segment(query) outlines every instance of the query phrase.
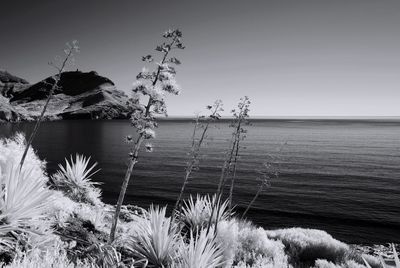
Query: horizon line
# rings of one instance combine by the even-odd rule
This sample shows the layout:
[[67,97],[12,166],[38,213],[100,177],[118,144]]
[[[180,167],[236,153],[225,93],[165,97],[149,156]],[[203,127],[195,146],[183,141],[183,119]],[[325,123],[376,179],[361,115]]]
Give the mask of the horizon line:
[[[303,119],[400,119],[400,115],[398,116],[391,116],[393,115],[387,116],[379,116],[381,115],[373,116],[356,116],[352,115],[340,116],[331,116],[317,115],[307,116],[303,115],[297,116],[299,115],[281,116],[268,116],[256,115],[254,116],[249,116],[248,120],[249,119]],[[166,117],[158,117],[158,119],[193,119],[197,116],[193,115],[169,115]],[[231,119],[234,117],[232,116],[222,116],[221,119]]]

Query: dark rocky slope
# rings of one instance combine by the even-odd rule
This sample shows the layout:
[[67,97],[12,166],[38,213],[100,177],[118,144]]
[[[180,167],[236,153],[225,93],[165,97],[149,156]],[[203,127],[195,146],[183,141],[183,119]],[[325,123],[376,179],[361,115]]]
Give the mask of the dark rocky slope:
[[[128,106],[129,98],[124,92],[117,90],[113,82],[107,78],[100,76],[95,72],[86,72],[75,71],[62,73],[59,84],[54,93],[47,108],[45,116],[47,120],[66,119],[102,119],[125,118],[129,117],[129,111]],[[30,86],[25,80],[0,71],[0,82],[7,86],[0,87],[0,92],[2,96],[0,100],[0,120],[6,121],[29,120],[33,120],[39,116],[52,86],[55,80],[51,77]]]
[[10,104],[9,100],[15,92],[18,92],[25,89],[29,87],[29,83],[25,80],[21,78],[15,76],[5,71],[0,70],[0,121],[16,121],[22,118],[23,116],[19,114],[15,108]]
[[11,74],[6,71],[0,70],[0,95],[1,95],[8,98],[12,97],[15,92],[18,92],[25,89],[29,87],[29,83],[25,80]]

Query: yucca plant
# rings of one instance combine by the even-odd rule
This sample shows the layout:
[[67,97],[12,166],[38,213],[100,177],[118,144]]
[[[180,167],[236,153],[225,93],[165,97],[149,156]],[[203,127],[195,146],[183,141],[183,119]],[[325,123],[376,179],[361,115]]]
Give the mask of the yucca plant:
[[[217,215],[219,215],[218,221],[225,220],[229,218],[231,214],[228,208],[228,201],[224,201],[217,206],[217,209],[219,209],[219,212],[212,215],[212,210],[213,204],[217,202],[216,199],[216,195],[213,195],[211,199],[210,196],[206,195],[205,196],[197,195],[195,201],[192,196],[186,201],[184,203],[180,220],[184,225],[188,229],[194,231],[200,230],[206,227],[209,222],[215,223],[217,220]],[[210,220],[211,214],[213,218]]]
[[76,154],[75,159],[71,156],[70,159],[70,163],[65,157],[65,167],[59,163],[59,170],[53,175],[51,179],[54,187],[65,192],[72,199],[80,202],[84,202],[95,203],[99,197],[101,193],[99,189],[94,187],[100,183],[91,181],[91,177],[99,171],[99,169],[93,171],[97,165],[97,161],[91,166],[89,166],[90,157],[86,158],[86,157],[82,155]]
[[4,175],[0,175],[0,245],[6,246],[10,246],[13,242],[14,235],[19,232],[36,232],[36,230],[32,227],[38,224],[48,207],[52,194],[45,185],[44,181],[31,176],[31,170],[27,169],[20,169],[18,166],[10,164],[6,170]]
[[148,267],[170,267],[173,262],[176,258],[181,240],[177,230],[171,219],[166,217],[166,207],[162,208],[151,206],[147,214],[137,218],[135,223],[136,230],[128,247],[138,258],[144,258],[148,260]]
[[180,258],[177,264],[172,267],[178,268],[212,268],[221,267],[223,264],[223,253],[224,251],[221,245],[217,244],[213,236],[204,229],[195,235],[191,232],[189,243],[188,245],[184,245],[181,251]]

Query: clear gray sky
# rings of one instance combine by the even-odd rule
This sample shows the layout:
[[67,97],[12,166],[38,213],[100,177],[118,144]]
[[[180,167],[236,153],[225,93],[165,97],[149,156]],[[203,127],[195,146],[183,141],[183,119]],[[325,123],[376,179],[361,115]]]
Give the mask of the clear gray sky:
[[46,63],[61,53],[65,42],[74,39],[80,40],[81,52],[76,58],[76,68],[86,71],[94,70],[114,81],[118,88],[128,92],[131,85],[143,65],[139,58],[151,52],[161,39],[160,34],[170,27],[180,27],[184,34],[185,50],[177,56],[183,63],[178,70],[177,79],[183,90],[181,96],[168,98],[169,115],[191,115],[219,97],[225,102],[226,111],[230,109],[241,96],[248,95],[252,100],[251,115],[266,116],[400,116],[400,0],[296,0],[224,1],[220,0],[182,1],[145,1],[58,0],[36,1],[1,0],[0,67],[31,82],[36,82],[50,75],[53,71]]

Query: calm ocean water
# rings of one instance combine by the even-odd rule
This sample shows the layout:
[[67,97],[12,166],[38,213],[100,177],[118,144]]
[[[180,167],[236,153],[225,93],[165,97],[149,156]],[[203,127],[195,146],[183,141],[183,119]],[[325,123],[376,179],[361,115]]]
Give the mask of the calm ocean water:
[[[286,142],[280,154],[280,178],[272,181],[272,187],[262,193],[247,217],[265,228],[275,228],[299,226],[326,230],[335,237],[347,242],[400,242],[400,120],[253,120],[249,129],[240,161],[237,184],[233,195],[239,214],[252,198],[258,187],[258,172],[266,161],[270,160],[269,155],[276,155],[282,144]],[[128,121],[57,121],[59,122],[44,122],[33,144],[40,157],[47,160],[49,173],[53,172],[64,157],[77,152],[92,156],[102,170],[95,176],[95,180],[102,182],[103,200],[115,204],[125,170],[128,149],[123,137],[134,132]],[[135,175],[128,189],[125,202],[147,207],[152,203],[173,205],[181,185],[193,126],[189,120],[169,120],[160,122],[156,138],[153,142],[155,149],[153,153],[142,152]],[[188,186],[188,193],[214,193],[216,187],[231,131],[226,122],[221,122],[211,129],[207,145],[204,149],[199,171],[194,174]],[[0,125],[0,136],[8,136],[17,131],[31,132],[33,123]]]

